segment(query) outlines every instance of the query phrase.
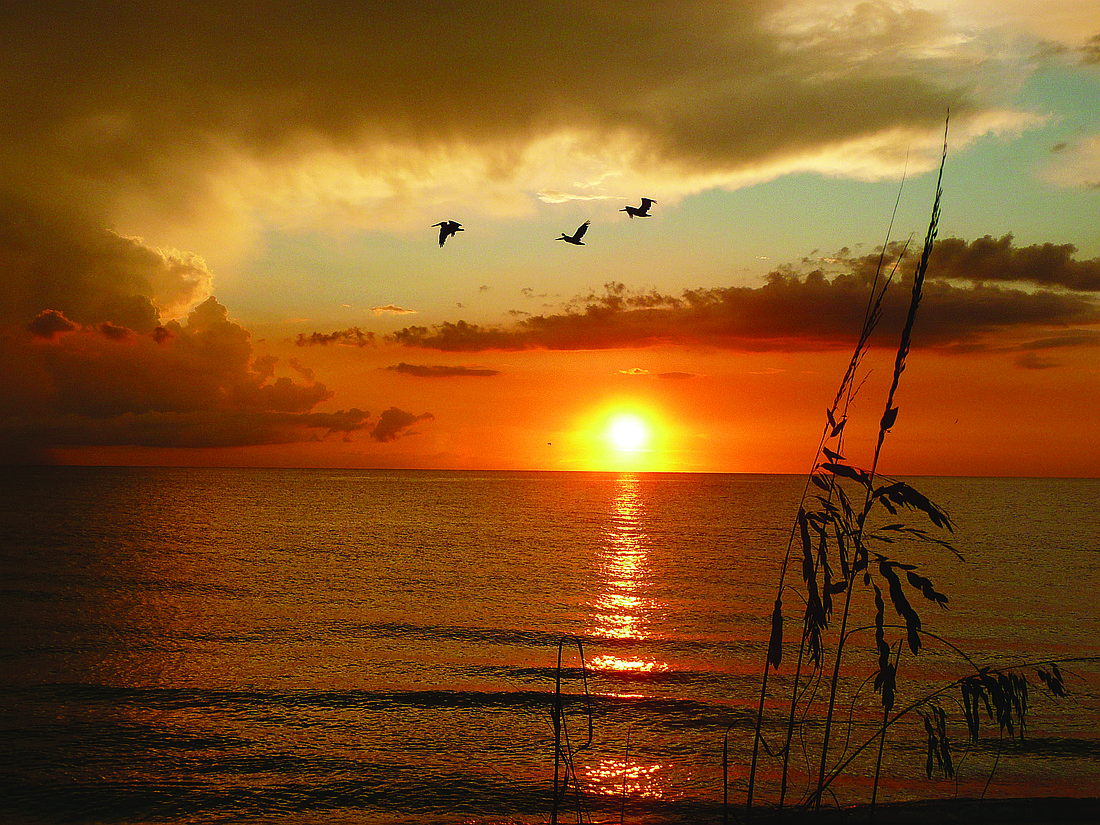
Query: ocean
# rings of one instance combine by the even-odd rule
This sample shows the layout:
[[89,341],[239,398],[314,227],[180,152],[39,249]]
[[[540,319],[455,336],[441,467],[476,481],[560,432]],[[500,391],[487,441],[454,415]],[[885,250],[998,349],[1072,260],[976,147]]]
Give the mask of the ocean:
[[[5,469],[0,476],[0,804],[5,822],[493,823],[549,821],[555,764],[554,701],[558,683],[577,786],[558,811],[561,821],[650,821],[647,817],[715,820],[723,795],[723,744],[728,744],[728,792],[731,803],[744,804],[772,603],[805,480],[795,476],[54,467]],[[979,743],[969,746],[958,692],[941,695],[958,772],[954,779],[926,775],[925,724],[916,712],[889,728],[877,799],[1100,795],[1100,662],[1086,660],[1100,652],[1100,480],[920,478],[908,481],[951,514],[959,557],[936,545],[895,545],[880,551],[910,563],[950,600],[945,608],[915,597],[927,635],[921,654],[898,660],[899,708],[982,666],[1020,665],[1031,680],[1027,729],[1010,738],[984,715]],[[857,589],[833,754],[852,753],[882,715],[869,680],[877,664],[870,591]],[[764,722],[768,750],[779,750],[801,614],[794,591],[787,593],[786,645]],[[790,800],[805,796],[821,726],[817,711],[802,717],[792,743]],[[856,759],[832,787],[826,804],[868,802],[877,745]],[[779,757],[761,752],[756,801],[773,805],[778,795]],[[1039,684],[1037,663],[1058,659],[1069,696],[1057,699]],[[827,679],[806,679],[802,696],[824,702]]]

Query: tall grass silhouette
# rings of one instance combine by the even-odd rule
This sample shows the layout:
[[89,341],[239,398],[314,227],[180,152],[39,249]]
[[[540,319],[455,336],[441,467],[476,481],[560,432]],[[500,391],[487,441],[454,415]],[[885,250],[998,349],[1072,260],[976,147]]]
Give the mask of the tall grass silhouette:
[[[878,743],[870,801],[872,817],[881,777],[884,744],[889,728],[903,716],[920,714],[927,738],[925,772],[956,775],[946,712],[937,700],[953,691],[960,692],[969,744],[977,743],[982,713],[996,724],[1001,736],[1023,735],[1028,707],[1028,670],[1055,696],[1065,695],[1063,676],[1054,661],[1014,669],[982,667],[945,639],[927,631],[914,601],[946,608],[949,600],[915,564],[894,557],[912,543],[932,545],[962,559],[949,540],[955,526],[947,512],[903,480],[884,480],[877,470],[886,438],[899,419],[897,393],[909,356],[929,262],[938,231],[947,153],[948,117],[929,226],[914,274],[910,298],[869,468],[858,468],[844,457],[844,438],[851,402],[860,387],[857,378],[872,335],[882,315],[883,299],[906,252],[905,246],[887,273],[888,235],[872,284],[856,346],[827,415],[812,472],[808,476],[781,566],[759,696],[746,797],[746,816],[751,818],[756,804],[761,747],[781,763],[778,800],[772,801],[780,816],[789,802],[792,774],[791,757],[797,732],[805,751],[817,748],[814,770],[807,771],[805,791],[794,807],[817,811],[834,783],[857,757]],[[854,725],[850,716],[844,723],[844,737],[838,736],[837,707],[853,634],[873,630],[877,669],[867,677],[881,701],[881,722],[871,736],[853,745]],[[956,652],[973,671],[901,708],[895,708],[899,668],[905,648],[915,658],[931,639]],[[770,672],[780,670],[784,657],[785,596],[803,603],[793,672],[780,745],[768,747],[764,735]],[[820,723],[820,742],[805,742],[805,721],[812,718]],[[868,624],[852,627],[859,610],[873,613]],[[888,602],[901,623],[887,620]],[[800,582],[791,572],[801,562]],[[729,783],[724,750],[724,782]],[[928,524],[912,525],[913,516]]]

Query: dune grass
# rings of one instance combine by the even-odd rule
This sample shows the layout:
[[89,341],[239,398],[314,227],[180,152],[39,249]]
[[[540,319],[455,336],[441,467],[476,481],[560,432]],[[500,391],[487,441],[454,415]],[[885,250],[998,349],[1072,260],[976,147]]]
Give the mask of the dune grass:
[[[904,481],[881,479],[878,468],[885,441],[900,416],[897,395],[911,347],[930,258],[938,230],[948,143],[945,123],[943,151],[929,225],[913,277],[910,301],[869,467],[859,468],[844,457],[844,433],[862,362],[882,310],[883,299],[905,252],[885,275],[885,244],[853,355],[826,418],[813,471],[808,476],[780,573],[762,678],[744,812],[750,820],[758,804],[757,779],[771,671],[778,671],[784,662],[784,597],[805,606],[796,620],[800,627],[782,744],[767,750],[782,760],[779,798],[768,802],[772,814],[782,815],[785,807],[818,812],[830,788],[858,756],[877,744],[877,758],[868,809],[873,819],[881,773],[883,748],[890,727],[903,717],[920,714],[927,737],[925,765],[927,775],[955,776],[955,758],[942,698],[949,693],[960,694],[968,743],[978,743],[982,716],[989,718],[1000,736],[1023,736],[1033,680],[1057,697],[1066,693],[1058,662],[1048,661],[1010,668],[980,666],[948,641],[926,630],[916,605],[929,602],[943,609],[950,601],[917,566],[896,556],[908,546],[927,543],[961,558],[949,540],[954,528],[948,513]],[[881,723],[872,737],[853,745],[850,718],[842,738],[837,731],[837,703],[853,633],[873,626],[878,669],[868,676],[881,702]],[[904,652],[916,658],[927,641],[938,643],[956,652],[972,671],[899,709],[895,707],[899,668]],[[819,719],[823,732],[816,743],[800,742],[804,750],[816,748],[816,776],[807,777],[809,790],[793,803],[788,798],[791,776],[790,759],[796,734],[803,738],[806,718]],[[824,700],[810,686],[820,684],[827,677]],[[887,620],[887,602],[901,622]],[[790,572],[801,561],[801,581]],[[857,615],[867,617],[853,628]],[[833,745],[844,741],[838,755]]]

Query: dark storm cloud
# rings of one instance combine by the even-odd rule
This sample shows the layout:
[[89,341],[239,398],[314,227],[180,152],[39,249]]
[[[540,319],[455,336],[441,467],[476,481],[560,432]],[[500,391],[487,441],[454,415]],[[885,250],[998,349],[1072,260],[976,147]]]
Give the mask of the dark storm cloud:
[[[641,347],[664,344],[706,346],[746,351],[795,350],[850,346],[862,320],[877,255],[854,257],[843,253],[830,260],[842,271],[827,274],[819,269],[803,274],[787,269],[773,271],[761,287],[732,287],[686,290],[678,295],[629,291],[620,283],[607,284],[603,293],[575,300],[560,313],[526,317],[507,327],[488,327],[461,321],[403,328],[386,339],[406,346],[457,352],[534,349],[573,350]],[[945,239],[933,254],[915,345],[981,349],[986,336],[1018,328],[1100,324],[1100,309],[1091,294],[1100,261],[1075,261],[1071,245],[1015,248],[1010,237],[997,240],[984,238],[969,244],[958,239]],[[906,255],[884,303],[877,344],[893,347],[908,304],[913,259]],[[1019,284],[1059,288],[1017,289]]]
[[491,369],[460,366],[438,365],[415,365],[402,362],[385,368],[385,369],[403,374],[419,377],[436,378],[469,376],[478,377],[488,377],[500,375],[500,371]]
[[382,413],[379,420],[370,433],[371,439],[378,442],[389,442],[405,435],[413,435],[409,428],[421,421],[434,420],[434,416],[427,412],[420,415],[415,415],[395,407],[391,407]]
[[218,177],[243,159],[279,167],[317,149],[354,153],[365,170],[404,163],[393,149],[423,152],[460,145],[480,156],[495,179],[507,178],[523,161],[525,149],[545,136],[568,133],[581,145],[602,146],[610,135],[622,138],[636,167],[705,174],[738,172],[803,159],[870,140],[868,155],[885,150],[897,167],[905,149],[882,148],[891,132],[937,133],[949,105],[960,136],[971,119],[982,132],[1000,118],[999,102],[978,99],[968,63],[925,47],[944,34],[946,22],[931,13],[876,5],[792,24],[776,16],[799,4],[739,0],[719,2],[562,4],[553,0],[478,3],[226,2],[47,2],[5,4],[0,19],[5,49],[0,52],[0,178],[46,202],[62,188],[72,196],[73,209],[101,210],[136,192],[172,214],[197,214],[218,193]]

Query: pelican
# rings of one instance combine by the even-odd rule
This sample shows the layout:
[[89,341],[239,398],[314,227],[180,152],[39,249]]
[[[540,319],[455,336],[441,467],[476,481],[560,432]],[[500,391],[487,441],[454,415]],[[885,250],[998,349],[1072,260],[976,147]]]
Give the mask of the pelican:
[[637,207],[627,206],[620,210],[626,212],[631,219],[635,217],[650,217],[649,212],[650,206],[656,202],[655,200],[643,197],[641,200],[641,206]]
[[586,232],[591,222],[590,220],[586,220],[575,232],[571,237],[563,233],[555,240],[562,240],[577,245],[584,245],[581,239]]
[[459,223],[453,220],[443,221],[432,226],[440,228],[439,239],[439,245],[442,249],[447,238],[453,235],[459,231],[464,231]]

